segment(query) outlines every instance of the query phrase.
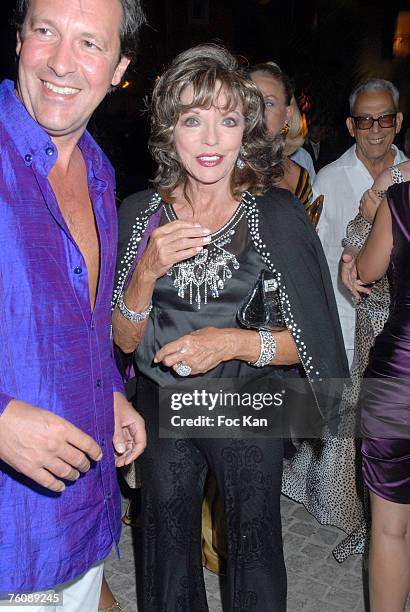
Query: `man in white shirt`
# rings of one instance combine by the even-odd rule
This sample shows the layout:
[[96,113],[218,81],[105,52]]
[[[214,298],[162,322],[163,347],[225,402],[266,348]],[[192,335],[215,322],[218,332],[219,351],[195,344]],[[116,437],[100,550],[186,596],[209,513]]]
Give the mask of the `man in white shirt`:
[[357,142],[339,158],[319,171],[313,185],[315,195],[324,194],[324,207],[318,226],[319,234],[329,266],[336,297],[348,359],[351,365],[354,348],[355,312],[353,297],[342,283],[339,272],[339,261],[343,250],[342,243],[348,222],[356,216],[362,194],[371,187],[374,181],[383,170],[408,158],[392,143],[401,126],[403,117],[398,110],[399,92],[391,82],[380,79],[373,79],[355,87],[349,98],[350,115],[345,122],[350,134]]

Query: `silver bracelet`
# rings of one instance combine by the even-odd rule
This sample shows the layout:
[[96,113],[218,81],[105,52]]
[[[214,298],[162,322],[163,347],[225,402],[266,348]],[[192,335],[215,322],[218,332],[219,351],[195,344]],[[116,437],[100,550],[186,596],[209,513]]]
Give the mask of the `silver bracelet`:
[[124,297],[121,293],[117,304],[119,311],[123,317],[132,322],[140,322],[146,320],[149,316],[153,306],[151,301],[147,308],[141,312],[137,312],[129,309],[124,302]]
[[253,363],[249,364],[256,367],[263,367],[271,363],[274,358],[276,354],[276,340],[273,334],[269,331],[259,330],[260,341],[261,343],[260,353],[258,359]]

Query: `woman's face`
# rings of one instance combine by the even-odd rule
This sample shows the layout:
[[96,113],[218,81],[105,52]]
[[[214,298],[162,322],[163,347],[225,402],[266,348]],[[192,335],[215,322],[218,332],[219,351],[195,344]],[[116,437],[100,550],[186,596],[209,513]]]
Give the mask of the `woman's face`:
[[[228,183],[238,157],[243,135],[245,123],[240,105],[229,111],[225,110],[226,96],[222,89],[211,108],[193,108],[181,114],[174,129],[174,142],[176,151],[184,168],[193,180],[205,185],[212,185],[224,180]],[[193,93],[191,87],[187,87],[182,93],[181,102],[188,105],[192,100]]]
[[273,77],[267,73],[261,72],[256,72],[251,74],[252,79],[262,94],[265,102],[265,119],[270,133],[275,136],[279,134],[285,125],[290,119],[292,114],[292,107],[286,104],[285,93],[282,84]]

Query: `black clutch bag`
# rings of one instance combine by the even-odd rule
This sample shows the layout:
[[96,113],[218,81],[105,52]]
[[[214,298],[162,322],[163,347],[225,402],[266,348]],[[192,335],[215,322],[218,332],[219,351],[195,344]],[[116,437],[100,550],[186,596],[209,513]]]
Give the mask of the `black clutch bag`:
[[241,326],[250,329],[273,331],[278,331],[286,328],[281,308],[280,299],[277,280],[271,272],[267,270],[262,270],[254,286],[237,312],[237,319]]

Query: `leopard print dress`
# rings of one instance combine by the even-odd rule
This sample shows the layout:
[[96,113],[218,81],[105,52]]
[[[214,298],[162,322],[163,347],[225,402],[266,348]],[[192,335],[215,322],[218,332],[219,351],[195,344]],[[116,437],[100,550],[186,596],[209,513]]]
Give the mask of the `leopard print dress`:
[[[369,353],[377,336],[382,330],[389,314],[390,297],[388,280],[386,275],[373,285],[371,294],[356,303],[356,324],[354,356],[350,374],[352,383],[344,392],[341,407],[341,419],[338,435],[334,436],[327,430],[321,439],[303,441],[294,457],[285,466],[283,477],[282,492],[287,496],[304,505],[309,512],[313,514],[320,523],[332,525],[341,529],[349,535],[332,551],[335,557],[340,563],[351,554],[364,552],[368,541],[368,493],[362,481],[360,465],[356,458],[360,456],[360,442],[353,436],[356,429],[357,413],[356,407],[360,390],[361,380],[368,363]],[[359,213],[347,226],[347,236],[343,242],[343,246],[351,245],[361,249],[372,227]],[[404,182],[404,178],[397,166],[391,167],[392,183]]]

